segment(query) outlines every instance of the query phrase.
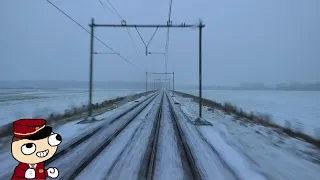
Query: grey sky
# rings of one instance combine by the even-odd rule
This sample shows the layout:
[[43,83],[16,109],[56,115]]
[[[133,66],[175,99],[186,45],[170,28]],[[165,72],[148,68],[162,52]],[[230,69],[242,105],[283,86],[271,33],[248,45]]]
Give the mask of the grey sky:
[[[203,31],[203,78],[204,84],[216,84],[220,85],[235,84],[246,82],[261,82],[269,84],[292,81],[311,82],[320,81],[320,0],[270,0],[266,1],[248,0],[213,0],[173,0],[172,17],[173,23],[196,23],[200,17],[206,25]],[[89,60],[89,34],[84,31],[44,0],[0,0],[0,80],[88,80]],[[169,58],[168,71],[176,71],[176,79],[179,84],[197,84],[198,78],[198,31],[194,29],[172,29],[170,33]],[[164,55],[144,56],[144,46],[134,28],[130,30],[139,48],[142,59],[138,58],[128,36],[126,29],[102,29],[96,30],[96,35],[102,40],[142,69],[150,71],[164,71]],[[168,7],[169,1],[127,0],[109,0],[128,23],[166,23],[168,16]],[[119,18],[110,12],[106,12],[101,6],[98,0],[51,0],[59,7],[87,28],[91,17],[95,18],[96,23],[120,23]],[[133,67],[114,55],[96,55],[94,79],[98,81],[111,80],[126,80],[143,81],[145,73]],[[164,52],[166,29],[160,29],[149,47],[150,51]],[[140,31],[146,42],[151,36],[154,29],[141,29]],[[96,51],[108,53],[108,49],[96,41],[95,46]]]

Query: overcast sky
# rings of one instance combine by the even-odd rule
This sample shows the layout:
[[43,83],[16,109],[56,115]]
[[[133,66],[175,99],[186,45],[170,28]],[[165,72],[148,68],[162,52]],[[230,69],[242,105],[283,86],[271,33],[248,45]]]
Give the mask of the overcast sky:
[[[203,30],[203,81],[205,85],[222,85],[239,84],[245,82],[259,82],[270,84],[292,81],[305,82],[320,82],[320,0],[266,0],[262,1],[252,0],[173,0],[172,9],[172,20],[174,24],[184,22],[191,24],[197,23],[199,18],[203,20],[206,26]],[[88,80],[90,35],[44,0],[0,0],[0,80]],[[122,80],[143,81],[145,77],[145,70],[152,72],[160,72],[165,71],[165,55],[156,55],[144,56],[145,48],[135,29],[129,29],[138,47],[142,58],[137,55],[133,47],[126,29],[106,28],[98,28],[95,35],[140,68],[138,69],[127,63],[116,55],[94,55],[94,80],[100,81],[115,80]],[[175,71],[177,84],[198,84],[198,29],[185,29],[171,29],[170,35],[168,71]],[[129,23],[165,24],[168,18],[169,0],[110,0],[121,16]],[[98,0],[51,0],[59,7],[81,24],[88,29],[91,17],[95,18],[96,23],[120,23],[120,19],[115,15],[101,6]],[[149,50],[155,52],[165,52],[165,43],[166,29],[159,29],[150,45]],[[146,42],[148,41],[155,29],[138,29]],[[95,51],[102,52],[110,52],[107,48],[95,40]],[[107,0],[100,0],[107,5]]]

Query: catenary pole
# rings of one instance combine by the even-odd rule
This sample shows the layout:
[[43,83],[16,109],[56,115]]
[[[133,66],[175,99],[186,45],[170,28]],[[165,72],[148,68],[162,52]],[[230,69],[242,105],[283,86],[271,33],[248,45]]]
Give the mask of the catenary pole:
[[202,22],[200,22],[199,31],[199,117],[202,118]]
[[147,78],[148,72],[146,72],[146,83],[145,81],[146,85],[145,83],[146,89],[146,96],[147,94]]
[[92,115],[92,87],[93,71],[92,73],[93,69],[93,52],[94,46],[93,48],[94,44],[93,42],[94,38],[94,20],[92,17],[91,22],[91,26],[90,24],[91,30],[91,34],[90,43],[91,41],[90,48],[90,67],[89,71],[90,71],[89,79],[90,77],[89,82],[89,106],[88,117],[91,117]]
[[173,71],[173,95],[171,96],[174,96],[175,86],[175,76]]

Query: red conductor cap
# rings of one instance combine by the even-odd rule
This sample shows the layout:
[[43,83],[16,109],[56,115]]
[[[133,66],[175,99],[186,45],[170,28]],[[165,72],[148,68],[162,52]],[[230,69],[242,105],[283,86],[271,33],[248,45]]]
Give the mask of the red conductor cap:
[[39,131],[46,127],[46,120],[44,119],[19,119],[13,123],[14,135],[14,137],[19,138],[26,138],[31,136],[35,134]]

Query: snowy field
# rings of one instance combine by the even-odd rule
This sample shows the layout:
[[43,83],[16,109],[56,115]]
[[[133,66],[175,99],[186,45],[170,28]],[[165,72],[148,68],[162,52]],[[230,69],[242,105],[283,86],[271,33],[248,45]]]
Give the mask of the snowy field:
[[[177,96],[174,98],[182,104],[174,106],[182,128],[194,157],[197,167],[204,179],[213,180],[268,180],[318,180],[320,176],[320,159],[319,150],[307,143],[287,136],[280,135],[269,128],[252,124],[244,124],[217,110],[214,113],[203,107],[203,117],[214,126],[195,126],[187,120],[194,120],[198,115],[198,105],[188,98]],[[111,179],[125,179],[129,177],[133,179],[138,179],[139,170],[142,166],[143,159],[148,140],[150,136],[160,99],[153,102],[121,133],[96,157],[76,179]],[[177,161],[179,158],[175,144],[175,137],[172,126],[168,108],[167,101],[164,101],[163,117],[160,132],[165,134],[160,135],[158,150],[166,150],[158,153],[156,162],[159,179],[179,179],[179,174],[182,169]],[[58,161],[53,162],[52,166],[60,168],[61,178],[64,172],[69,172],[67,168],[71,168],[70,162],[79,163],[81,159],[97,148],[101,142],[124,121],[120,120],[106,126],[105,130],[96,135],[93,140],[84,143],[64,156]],[[129,102],[120,107],[96,117],[101,121],[91,125],[85,124],[77,124],[77,121],[63,125],[54,131],[62,134],[64,140],[62,146],[66,147],[78,134],[88,132],[102,123],[108,123],[118,114],[131,106],[133,102]],[[0,168],[5,170],[0,172],[0,179],[11,176],[17,163],[11,156],[9,143],[4,152],[0,152]],[[167,171],[163,170],[166,167],[170,167]],[[173,169],[175,173],[168,171]],[[123,116],[122,120],[127,119]]]
[[[239,121],[234,121],[232,117],[217,110],[213,113],[204,107],[202,116],[214,126],[199,126],[197,129],[200,135],[203,136],[216,152],[222,160],[226,162],[231,169],[241,177],[240,179],[246,179],[253,180],[262,179],[261,174],[265,179],[280,180],[318,180],[320,175],[320,167],[319,163],[320,157],[318,149],[311,145],[302,141],[289,137],[280,135],[269,128],[252,124],[243,124]],[[181,103],[181,108],[186,115],[190,120],[194,120],[198,115],[198,105],[188,98],[183,98],[177,95],[176,99]],[[203,153],[203,148],[200,154]]]
[[[36,115],[46,116],[47,115],[54,112],[56,113],[60,113],[69,108],[76,106],[80,106],[88,103],[88,96],[89,94],[87,89],[61,89],[57,90],[39,89],[0,89],[0,126],[9,122],[12,122],[20,118],[32,117]],[[93,103],[96,103],[111,99],[118,97],[139,93],[145,90],[131,90],[121,89],[119,90],[97,89],[93,91]]]
[[[320,131],[320,91],[266,91],[232,90],[203,90],[203,97],[209,99],[222,103],[226,102],[230,102],[248,112],[250,111],[263,113],[271,115],[273,120],[277,123],[281,125],[285,125],[286,121],[290,122],[293,128],[302,128],[302,131],[311,135],[314,136],[316,131]],[[184,92],[198,96],[198,90],[178,90]]]

